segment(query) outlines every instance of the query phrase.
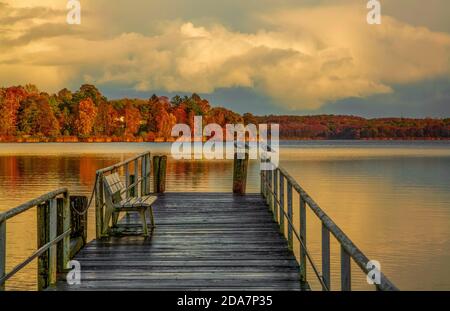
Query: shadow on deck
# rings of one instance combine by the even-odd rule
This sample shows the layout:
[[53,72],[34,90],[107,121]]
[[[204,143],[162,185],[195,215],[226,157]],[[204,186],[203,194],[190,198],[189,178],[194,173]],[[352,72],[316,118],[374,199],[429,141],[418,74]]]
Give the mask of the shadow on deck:
[[[106,240],[95,240],[87,244],[74,259],[81,263],[81,285],[68,285],[63,279],[57,283],[56,290],[300,290],[299,267],[288,246],[263,199],[259,194],[240,196],[223,193],[168,193],[160,196],[154,207],[156,226],[149,238],[137,236],[112,237]],[[132,214],[122,219],[121,224],[127,223],[132,225],[138,232],[141,228],[137,215]]]

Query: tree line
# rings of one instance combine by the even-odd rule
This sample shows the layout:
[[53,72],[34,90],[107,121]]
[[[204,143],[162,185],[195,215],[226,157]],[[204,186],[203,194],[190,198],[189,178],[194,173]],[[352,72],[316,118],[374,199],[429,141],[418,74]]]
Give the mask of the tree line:
[[84,84],[75,93],[65,88],[54,94],[39,91],[34,85],[17,86],[0,88],[0,141],[171,141],[171,128],[178,123],[188,124],[193,128],[194,116],[203,116],[204,124],[217,123],[223,127],[227,124],[246,123],[244,124],[275,123],[280,124],[280,138],[285,139],[450,139],[450,119],[417,119],[395,118],[369,119],[353,116],[320,115],[316,116],[255,116],[251,113],[239,114],[222,107],[212,107],[209,102],[198,95],[166,97],[153,95],[148,99],[128,99],[108,100],[95,86]]

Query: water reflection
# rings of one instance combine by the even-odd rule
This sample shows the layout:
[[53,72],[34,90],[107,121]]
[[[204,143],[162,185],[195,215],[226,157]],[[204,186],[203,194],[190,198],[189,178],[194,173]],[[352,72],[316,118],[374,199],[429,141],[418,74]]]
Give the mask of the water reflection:
[[[401,289],[450,289],[450,269],[446,266],[450,259],[450,144],[443,142],[415,142],[411,143],[393,142],[309,142],[297,143],[289,142],[282,145],[281,156],[282,164],[302,185],[320,205],[370,258],[382,262],[382,271],[392,279]],[[170,144],[138,144],[10,144],[0,145],[0,211],[6,210],[51,190],[61,187],[68,187],[72,194],[89,195],[94,182],[96,170],[123,160],[137,153],[151,149],[156,154],[170,151]],[[230,192],[232,179],[232,161],[223,160],[209,161],[176,161],[168,159],[167,191],[191,191]],[[36,249],[35,209],[8,222],[7,266],[9,270]],[[34,289],[36,280],[35,262],[8,283],[8,289]],[[308,212],[308,245],[320,266],[320,224]],[[332,284],[335,289],[339,289],[339,249],[337,243],[332,243]],[[259,192],[259,174],[257,161],[250,161],[248,192]],[[354,264],[353,281],[357,289],[367,288],[364,275],[357,273]],[[89,238],[94,237],[94,209],[89,211]],[[298,225],[298,197],[294,197],[294,221]],[[317,282],[311,282],[314,288],[319,289]],[[309,270],[309,279],[313,280],[313,273]]]

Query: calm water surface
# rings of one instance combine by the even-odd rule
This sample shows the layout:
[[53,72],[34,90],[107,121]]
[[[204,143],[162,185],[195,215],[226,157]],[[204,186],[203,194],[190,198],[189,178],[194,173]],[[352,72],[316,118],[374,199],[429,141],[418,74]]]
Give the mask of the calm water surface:
[[[281,150],[281,163],[319,204],[366,254],[370,258],[380,261],[382,270],[399,288],[407,290],[450,290],[450,183],[450,142],[372,142],[314,141],[310,142],[283,142]],[[72,194],[89,195],[93,186],[96,170],[127,158],[142,151],[168,152],[171,145],[146,143],[138,144],[117,143],[113,144],[0,144],[0,211],[4,211],[58,187],[68,187]],[[194,191],[227,192],[231,189],[232,161],[177,161],[169,159],[167,191]],[[8,270],[31,254],[36,248],[36,210],[33,209],[9,221],[7,227],[7,266]],[[8,281],[7,289],[35,290],[36,286],[36,262]],[[320,267],[320,225],[309,212],[308,219],[307,242],[316,262]],[[332,240],[332,287],[339,290],[339,246]],[[257,162],[251,162],[247,188],[249,192],[259,192],[259,174]],[[354,264],[352,274],[354,287],[358,289],[369,289],[362,274]],[[94,237],[94,209],[89,211],[89,238]],[[298,226],[298,198],[294,198],[294,219]],[[320,289],[311,272],[308,277],[314,289]]]

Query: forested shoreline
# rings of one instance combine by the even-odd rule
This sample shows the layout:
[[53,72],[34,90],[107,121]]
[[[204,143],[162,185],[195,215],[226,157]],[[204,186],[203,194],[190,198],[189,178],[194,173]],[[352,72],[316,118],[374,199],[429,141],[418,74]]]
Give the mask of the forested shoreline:
[[108,100],[95,86],[86,84],[74,92],[64,89],[55,94],[42,92],[32,85],[0,88],[0,142],[153,142],[172,141],[171,128],[178,123],[188,124],[193,128],[194,116],[202,115],[204,124],[217,123],[223,127],[227,124],[246,123],[244,124],[275,123],[280,124],[280,139],[296,140],[329,139],[378,139],[383,140],[396,139],[433,140],[450,138],[450,118],[440,119],[381,118],[370,119],[354,116],[320,115],[314,116],[255,116],[251,113],[239,114],[222,107],[215,107],[197,94],[182,97],[176,96],[172,98],[154,95],[147,99],[120,99]]

